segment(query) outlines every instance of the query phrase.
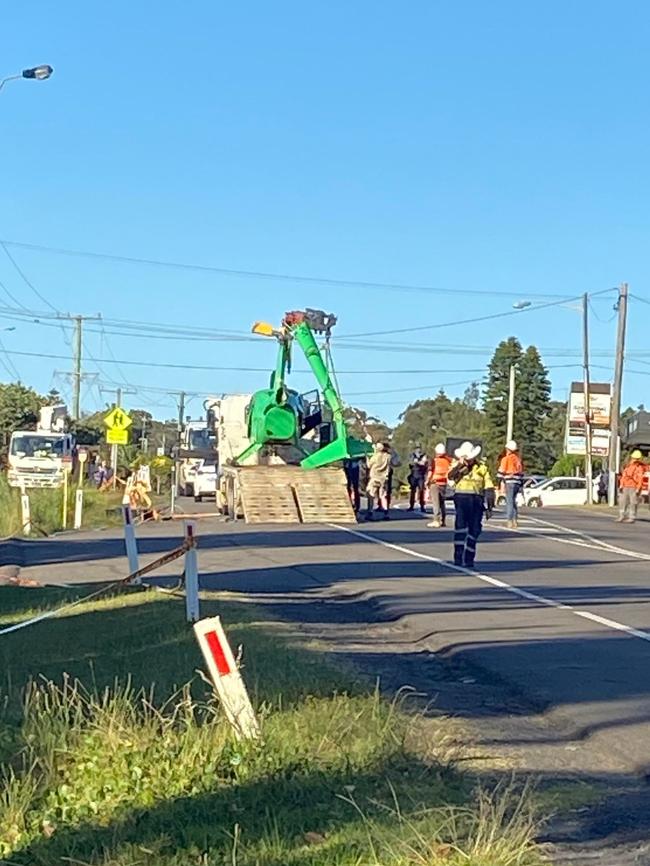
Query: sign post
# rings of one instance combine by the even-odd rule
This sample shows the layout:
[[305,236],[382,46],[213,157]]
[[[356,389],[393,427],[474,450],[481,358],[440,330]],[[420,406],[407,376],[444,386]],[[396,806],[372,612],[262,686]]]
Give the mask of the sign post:
[[111,410],[104,418],[104,423],[107,428],[107,443],[111,445],[111,467],[113,471],[113,489],[116,485],[118,453],[118,445],[124,445],[128,444],[129,438],[129,428],[133,423],[131,418],[127,412],[118,406]]
[[74,529],[79,530],[82,525],[83,501],[84,492],[82,488],[78,487],[75,494]]
[[30,502],[29,496],[26,492],[26,488],[22,485],[21,490],[21,501],[22,531],[24,535],[31,535],[31,525]]
[[188,520],[185,524],[185,532],[187,541],[189,546],[185,556],[185,583],[186,605],[186,618],[188,622],[196,623],[200,617],[198,569],[195,530],[195,523]]
[[63,470],[63,493],[62,516],[62,529],[66,530],[67,526],[68,493],[71,467],[64,465]]
[[77,486],[79,490],[83,485],[83,481],[85,474],[85,465],[88,459],[88,451],[85,449],[79,448],[77,453],[77,457],[79,464],[79,470]]
[[247,692],[218,616],[201,620],[194,624],[194,630],[211,677],[225,713],[237,736],[246,739],[257,739],[260,735],[259,725]]

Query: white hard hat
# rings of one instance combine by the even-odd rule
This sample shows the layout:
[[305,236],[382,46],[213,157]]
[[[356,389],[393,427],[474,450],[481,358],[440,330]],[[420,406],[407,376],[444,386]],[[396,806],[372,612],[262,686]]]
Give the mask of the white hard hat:
[[506,444],[506,450],[513,452],[518,450],[518,446],[516,441],[514,440],[509,440]]
[[440,443],[436,445],[434,450],[436,455],[441,456],[445,454],[446,452],[446,448],[444,444]]
[[461,444],[461,446],[455,450],[455,456],[460,459],[474,460],[481,452],[481,446],[474,446],[470,441],[466,441]]

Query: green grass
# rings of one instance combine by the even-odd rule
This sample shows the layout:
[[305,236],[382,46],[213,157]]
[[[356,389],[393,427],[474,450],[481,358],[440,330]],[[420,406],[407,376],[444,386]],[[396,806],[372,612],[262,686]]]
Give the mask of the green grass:
[[[513,789],[482,790],[454,767],[451,728],[444,720],[425,720],[407,711],[406,696],[387,703],[366,680],[332,665],[323,655],[295,644],[282,625],[258,620],[255,607],[211,596],[202,601],[203,615],[221,614],[234,650],[242,644],[242,671],[262,723],[263,740],[250,744],[234,740],[206,682],[196,671],[203,665],[180,600],[150,591],[135,591],[78,606],[69,614],[0,638],[0,757],[5,781],[0,800],[0,857],[17,866],[65,863],[110,866],[391,866],[528,866],[542,862],[534,843],[535,823],[526,793]],[[0,589],[0,627],[75,595],[68,590]]]
[[[30,510],[33,536],[48,535],[63,529],[63,493],[62,489],[31,489],[27,491],[30,499]],[[85,487],[84,492],[84,502],[82,528],[91,528],[116,524],[122,520],[120,514],[109,513],[121,504],[122,494],[119,490],[115,492],[100,492],[92,487]],[[23,535],[20,490],[9,486],[5,476],[0,475],[0,537],[4,538]],[[68,492],[67,528],[72,528],[74,518],[75,488],[71,487]]]

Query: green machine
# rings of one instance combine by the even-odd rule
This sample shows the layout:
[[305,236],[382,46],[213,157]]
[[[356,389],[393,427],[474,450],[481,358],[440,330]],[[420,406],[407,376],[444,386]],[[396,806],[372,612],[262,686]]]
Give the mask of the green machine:
[[[371,452],[371,445],[349,435],[345,421],[343,405],[314,335],[324,335],[328,340],[337,317],[317,310],[286,312],[279,330],[266,323],[258,322],[253,327],[253,333],[277,339],[279,345],[276,366],[271,378],[270,387],[254,393],[249,405],[247,421],[250,444],[234,463],[239,464],[267,445],[294,445],[305,455],[299,465],[306,469],[318,468],[348,458],[360,458]],[[290,372],[294,343],[301,349],[315,377],[326,408],[321,405],[320,400],[310,402],[296,391],[287,387],[286,376]],[[314,430],[319,447],[310,454],[301,439]]]

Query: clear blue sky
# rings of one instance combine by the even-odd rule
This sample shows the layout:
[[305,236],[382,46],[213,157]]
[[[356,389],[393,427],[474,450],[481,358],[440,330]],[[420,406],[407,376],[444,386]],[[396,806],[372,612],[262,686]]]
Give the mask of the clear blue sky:
[[[340,335],[430,324],[510,310],[513,300],[603,290],[627,280],[633,293],[650,298],[648,66],[650,6],[643,2],[436,2],[220,3],[89,2],[32,0],[3,10],[1,70],[5,75],[37,63],[52,63],[56,73],[48,82],[11,81],[0,94],[4,177],[0,190],[0,238],[21,242],[246,270],[441,287],[449,294],[341,287],[124,264],[9,248],[30,281],[58,310],[117,318],[247,331],[255,318],[278,321],[286,308],[323,307],[340,315]],[[442,383],[460,383],[479,377],[495,343],[512,334],[547,349],[573,350],[573,358],[542,352],[549,366],[579,362],[580,318],[571,308],[553,307],[489,322],[375,339],[380,349],[336,349],[343,393],[380,392],[349,399],[392,421],[408,399],[428,395]],[[88,331],[86,344],[93,358],[271,368],[272,344],[110,338]],[[204,392],[249,391],[266,384],[263,373],[183,371],[103,364],[98,379]],[[6,349],[70,355],[69,332],[17,322],[15,332],[0,334]],[[39,388],[70,387],[52,372],[71,368],[67,361],[10,356],[23,380]],[[612,294],[593,302],[592,337],[594,353],[613,351]],[[46,309],[0,250],[0,281],[29,309]],[[632,353],[648,350],[650,306],[632,302],[628,345]],[[625,402],[649,402],[650,376],[632,372],[626,376]],[[173,399],[143,391],[126,402],[171,416]],[[552,368],[554,395],[560,397],[580,371]],[[613,358],[594,356],[594,379],[609,377]],[[84,408],[98,407],[97,381],[84,387]],[[406,352],[380,348],[387,341],[425,346]],[[310,378],[297,374],[296,386],[309,388]],[[640,358],[627,366],[650,373]],[[0,303],[15,306],[0,289]],[[428,369],[426,373],[377,372]],[[85,370],[99,369],[87,356]]]

